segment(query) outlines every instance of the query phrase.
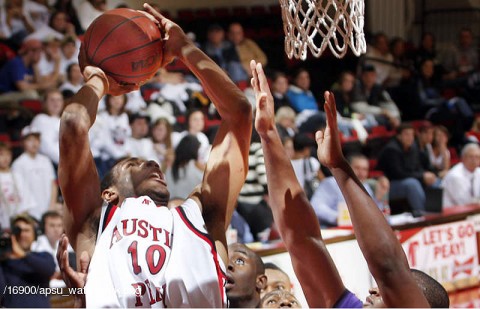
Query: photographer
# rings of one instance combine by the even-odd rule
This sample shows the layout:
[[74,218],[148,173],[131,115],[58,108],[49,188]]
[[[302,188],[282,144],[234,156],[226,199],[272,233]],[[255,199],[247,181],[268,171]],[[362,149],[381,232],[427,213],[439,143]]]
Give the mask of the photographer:
[[36,221],[31,217],[27,215],[19,215],[13,218],[11,226],[11,247],[8,246],[10,242],[2,242],[5,246],[1,248],[0,267],[0,305],[3,307],[51,307],[47,295],[39,293],[39,289],[44,289],[49,287],[49,280],[55,270],[55,264],[51,255],[46,252],[30,252],[31,246],[36,237]]

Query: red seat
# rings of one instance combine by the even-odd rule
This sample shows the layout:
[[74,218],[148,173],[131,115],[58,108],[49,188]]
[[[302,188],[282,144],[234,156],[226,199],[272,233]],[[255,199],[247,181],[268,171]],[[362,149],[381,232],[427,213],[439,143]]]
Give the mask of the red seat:
[[43,106],[42,101],[38,100],[23,100],[19,102],[20,106],[21,106],[31,111],[36,114],[40,113],[43,109],[42,104]]
[[8,134],[4,133],[0,133],[0,142],[6,143],[10,143],[10,136]]
[[223,18],[230,17],[230,9],[227,7],[218,7],[213,9],[213,13],[214,17],[219,18]]
[[232,8],[232,12],[234,16],[235,17],[247,17],[248,15],[248,8],[246,7],[234,7]]
[[192,21],[195,19],[195,15],[193,11],[194,10],[188,9],[181,9],[183,10],[178,10],[177,14],[179,19],[183,21]]
[[212,17],[212,10],[211,12],[210,8],[201,8],[196,10],[195,15],[198,18],[207,19]]
[[250,10],[251,11],[251,15],[262,16],[267,14],[267,10],[265,6],[261,5],[255,5],[257,6],[252,6]]

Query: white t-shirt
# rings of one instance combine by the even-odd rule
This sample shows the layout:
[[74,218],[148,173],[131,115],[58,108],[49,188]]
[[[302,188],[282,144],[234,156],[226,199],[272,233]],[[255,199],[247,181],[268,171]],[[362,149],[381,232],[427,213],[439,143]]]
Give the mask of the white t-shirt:
[[22,153],[12,164],[12,171],[22,177],[33,195],[37,203],[37,207],[31,210],[31,214],[37,219],[40,220],[43,213],[47,211],[49,207],[51,199],[51,195],[53,183],[56,179],[53,165],[49,158],[41,154],[37,154],[35,157],[31,157],[28,153]]
[[202,182],[204,172],[198,168],[195,164],[195,160],[190,160],[185,166],[179,169],[179,178],[176,183],[173,178],[172,169],[171,167],[166,171],[165,176],[168,186],[170,194],[170,198],[187,198],[194,188]]
[[29,212],[36,207],[36,205],[30,192],[22,177],[11,172],[0,172],[0,225],[2,229],[10,227],[10,220],[12,217],[24,212]]
[[36,128],[40,131],[41,135],[40,153],[46,155],[53,163],[58,165],[59,159],[59,138],[60,118],[56,116],[52,116],[45,114],[37,114],[32,121],[31,126]]

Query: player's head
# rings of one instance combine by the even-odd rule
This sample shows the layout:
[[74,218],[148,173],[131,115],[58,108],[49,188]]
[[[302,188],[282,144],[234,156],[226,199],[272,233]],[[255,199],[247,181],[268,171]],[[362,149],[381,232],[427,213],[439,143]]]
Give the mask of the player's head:
[[296,298],[290,291],[284,290],[273,290],[264,296],[261,301],[261,308],[281,308],[285,307],[296,308],[301,308],[299,301]]
[[260,302],[260,291],[265,288],[267,280],[265,273],[264,265],[260,257],[254,252],[243,244],[236,243],[229,246],[229,261],[227,269],[227,282],[226,289],[228,298],[232,307],[240,307],[241,305],[258,306]]
[[137,158],[127,158],[116,163],[108,173],[104,177],[101,184],[102,197],[107,202],[120,205],[123,200],[129,197],[148,196],[158,205],[167,206],[169,199],[169,193],[164,175],[159,166],[155,161],[148,161]]
[[[431,308],[449,308],[449,299],[448,294],[444,287],[437,281],[430,276],[423,272],[415,269],[411,269],[412,274],[418,286],[419,286],[428,302]],[[363,307],[385,308],[386,306],[380,293],[378,288],[373,288],[369,290],[370,295],[367,299],[367,303]]]
[[284,290],[290,292],[291,290],[291,282],[289,276],[281,269],[273,263],[265,263],[264,268],[265,266],[265,274],[267,278],[267,283],[266,288],[262,290],[261,295],[262,298],[267,294],[272,291],[277,290]]

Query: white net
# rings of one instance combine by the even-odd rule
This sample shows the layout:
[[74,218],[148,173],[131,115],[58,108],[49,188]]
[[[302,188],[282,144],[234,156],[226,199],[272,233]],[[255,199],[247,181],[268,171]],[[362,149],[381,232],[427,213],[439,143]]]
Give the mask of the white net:
[[285,37],[285,50],[289,59],[293,58],[305,60],[307,56],[307,47],[314,57],[319,57],[328,46],[333,54],[338,58],[342,58],[347,53],[349,45],[355,55],[358,56],[366,52],[366,44],[363,30],[364,26],[364,0],[279,0],[282,10],[282,17],[284,25]]

